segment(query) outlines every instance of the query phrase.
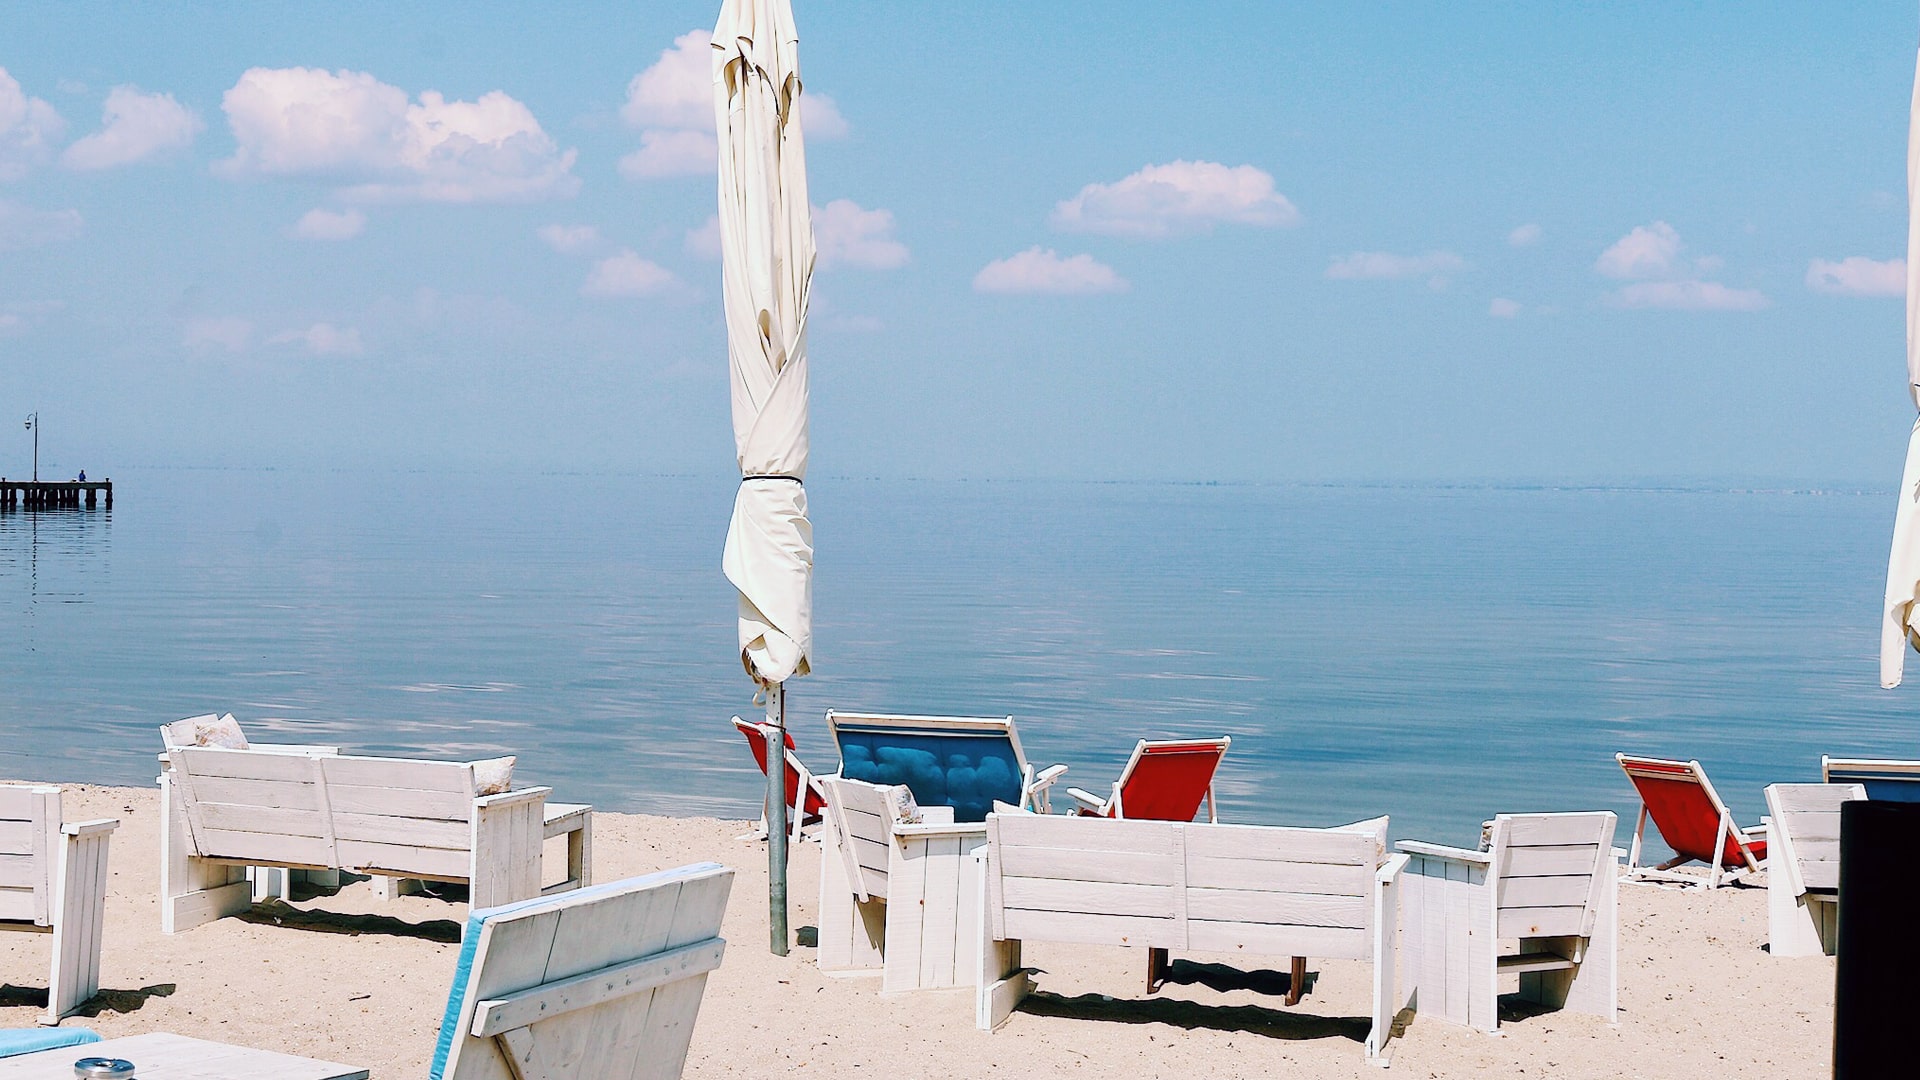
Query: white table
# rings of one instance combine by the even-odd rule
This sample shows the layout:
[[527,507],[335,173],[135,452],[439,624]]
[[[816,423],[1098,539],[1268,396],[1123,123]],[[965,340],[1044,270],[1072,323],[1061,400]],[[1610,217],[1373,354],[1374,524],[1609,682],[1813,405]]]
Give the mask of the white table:
[[253,1080],[270,1077],[274,1080],[369,1080],[368,1069],[196,1039],[164,1032],[112,1039],[90,1044],[59,1048],[0,1060],[0,1080],[73,1080],[73,1062],[86,1057],[120,1058],[135,1063],[137,1080]]

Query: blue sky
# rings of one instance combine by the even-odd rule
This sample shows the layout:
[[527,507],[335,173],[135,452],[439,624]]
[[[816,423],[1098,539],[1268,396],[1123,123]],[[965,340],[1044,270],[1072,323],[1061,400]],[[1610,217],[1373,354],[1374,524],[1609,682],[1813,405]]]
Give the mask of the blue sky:
[[[815,471],[835,476],[1414,481],[1715,481],[1894,486],[1912,410],[1903,391],[1901,282],[1907,106],[1920,19],[1912,4],[1738,5],[907,4],[797,1],[810,112],[809,162],[823,250],[813,325]],[[717,265],[702,232],[715,202],[693,73],[718,4],[405,5],[0,6],[0,414],[43,413],[50,469],[218,465],[581,469],[726,475],[732,466]],[[23,471],[29,447],[18,424],[0,439],[0,471]]]

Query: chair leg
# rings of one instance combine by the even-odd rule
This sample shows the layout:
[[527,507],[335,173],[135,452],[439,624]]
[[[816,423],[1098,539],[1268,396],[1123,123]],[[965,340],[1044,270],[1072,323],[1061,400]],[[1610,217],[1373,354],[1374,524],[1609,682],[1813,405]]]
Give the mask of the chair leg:
[[1156,992],[1164,980],[1168,963],[1167,950],[1160,948],[1149,948],[1148,955],[1146,986],[1146,993],[1150,995]]
[[1296,1006],[1304,995],[1306,978],[1306,958],[1302,956],[1293,956],[1291,960],[1290,980],[1285,1001],[1286,1006]]

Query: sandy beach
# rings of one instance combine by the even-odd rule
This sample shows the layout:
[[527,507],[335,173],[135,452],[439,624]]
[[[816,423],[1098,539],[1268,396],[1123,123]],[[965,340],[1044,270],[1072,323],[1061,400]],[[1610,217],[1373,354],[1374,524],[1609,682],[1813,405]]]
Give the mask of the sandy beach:
[[[1177,958],[1169,986],[1143,997],[1137,950],[1029,945],[1041,990],[996,1034],[977,1031],[964,990],[882,997],[878,978],[824,976],[807,946],[775,959],[765,947],[765,851],[737,821],[601,813],[595,820],[595,878],[604,881],[703,860],[721,861],[739,871],[725,924],[728,956],[710,982],[686,1070],[688,1077],[767,1076],[792,1072],[908,1078],[958,1075],[1179,1077],[1362,1076],[1366,970],[1356,963],[1312,961],[1313,989],[1297,1008],[1283,1008],[1278,970],[1236,971],[1202,955]],[[66,786],[67,818],[116,817],[101,996],[69,1020],[109,1037],[163,1030],[363,1065],[377,1077],[424,1076],[453,969],[464,904],[420,895],[381,904],[365,882],[168,937],[159,933],[157,793],[151,790]],[[1739,886],[1709,894],[1628,883],[1621,889],[1622,970],[1618,1027],[1579,1015],[1504,1010],[1502,1036],[1492,1037],[1418,1017],[1394,1045],[1391,1075],[1425,1077],[1666,1078],[1815,1075],[1829,1067],[1833,992],[1832,958],[1774,959],[1766,953],[1765,889]],[[0,1026],[31,1026],[44,998],[47,938],[5,933],[0,944]],[[793,925],[812,927],[820,848],[807,842],[793,851]]]

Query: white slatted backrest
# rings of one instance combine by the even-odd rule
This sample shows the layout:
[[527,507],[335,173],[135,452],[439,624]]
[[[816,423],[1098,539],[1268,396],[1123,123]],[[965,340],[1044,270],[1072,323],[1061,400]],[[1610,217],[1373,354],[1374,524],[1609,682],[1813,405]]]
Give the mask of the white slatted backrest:
[[822,782],[849,880],[862,900],[887,897],[889,856],[893,843],[892,828],[898,818],[895,809],[901,802],[890,796],[887,788],[862,781],[826,777]]
[[1610,812],[1499,815],[1494,821],[1491,838],[1492,871],[1497,888],[1498,932],[1499,938],[1591,937],[1601,889],[1612,886],[1612,841],[1618,819]]
[[1375,872],[1384,860],[1384,821],[1340,829],[1308,829],[999,813],[989,817],[989,902],[995,937],[1284,954],[1298,946],[1302,954],[1342,958],[1369,957]]
[[1840,809],[1845,802],[1867,798],[1863,784],[1773,784],[1764,789],[1773,824],[1770,833],[1770,855],[1787,857],[1775,865],[1791,863],[1791,869],[1781,866],[1793,879],[1795,893],[1837,890],[1839,882]]
[[0,921],[30,923],[41,926],[50,925],[52,884],[61,817],[59,788],[29,785],[0,785]]
[[167,752],[185,805],[195,853],[201,857],[370,870],[406,870],[413,876],[464,879],[470,868],[473,766],[459,763],[184,747]]
[[466,932],[479,935],[444,1075],[451,1080],[516,1080],[526,1078],[680,1077],[707,978],[705,968],[654,988],[537,1022],[522,1034],[531,1059],[510,1067],[499,1040],[469,1034],[480,1004],[655,955],[708,943],[716,945],[734,871],[714,864],[701,864],[510,906],[498,914],[478,913]]

